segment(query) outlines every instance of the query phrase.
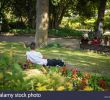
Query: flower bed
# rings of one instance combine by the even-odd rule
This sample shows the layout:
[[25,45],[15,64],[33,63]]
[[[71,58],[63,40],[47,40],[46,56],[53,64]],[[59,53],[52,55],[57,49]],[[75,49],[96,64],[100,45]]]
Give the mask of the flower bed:
[[[4,82],[3,83],[2,89],[9,90],[26,90],[43,91],[104,91],[104,89],[106,86],[106,81],[100,78],[96,78],[98,77],[95,75],[91,75],[90,73],[86,72],[81,72],[76,68],[72,70],[68,70],[66,66],[59,68],[61,67],[54,67],[46,68],[37,65],[33,66],[35,71],[36,70],[37,70],[37,73],[39,70],[39,74],[37,74],[35,73],[33,77],[32,74],[30,78],[29,75],[27,80],[26,76],[27,77],[23,70],[20,68],[19,64],[15,64],[12,71],[4,73],[0,73],[0,80]],[[31,69],[28,69],[28,71],[32,69],[32,65],[31,64]],[[28,75],[31,74],[33,73],[28,73]],[[27,69],[24,71],[27,72]],[[36,69],[35,68],[36,66]]]
[[[0,73],[0,90],[26,90],[31,91],[29,90],[38,91],[105,91],[106,86],[107,88],[107,83],[105,79],[101,77],[96,76],[98,75],[93,75],[87,72],[80,72],[77,68],[70,70],[69,70],[67,66],[61,67],[44,67],[39,65],[27,64],[23,64],[23,65],[20,63],[16,63],[16,61],[10,62],[11,59],[9,59],[6,57],[2,59],[2,62],[0,68],[2,68],[2,70]],[[25,67],[25,70],[21,68],[23,67],[21,66]],[[4,59],[6,60],[3,60]]]

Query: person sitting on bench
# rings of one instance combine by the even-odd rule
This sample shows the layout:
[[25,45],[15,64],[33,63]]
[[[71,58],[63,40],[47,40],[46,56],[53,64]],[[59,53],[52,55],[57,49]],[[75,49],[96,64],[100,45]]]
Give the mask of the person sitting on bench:
[[35,49],[35,44],[33,41],[30,45],[30,51],[28,51],[26,52],[26,56],[27,62],[30,62],[34,64],[38,64],[44,66],[64,66],[65,65],[63,61],[58,59],[47,59],[43,58],[43,56],[39,51],[38,53]]
[[84,37],[82,37],[81,42],[81,44],[86,45],[88,44],[89,40],[88,38]]
[[92,45],[100,45],[101,42],[99,38],[98,40],[98,37],[94,37],[94,38],[91,42]]

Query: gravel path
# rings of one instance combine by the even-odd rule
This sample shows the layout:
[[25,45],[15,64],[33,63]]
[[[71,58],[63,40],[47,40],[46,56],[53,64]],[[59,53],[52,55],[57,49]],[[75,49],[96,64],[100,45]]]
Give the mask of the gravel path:
[[30,42],[34,41],[35,38],[32,36],[0,36],[0,42],[6,41],[7,42]]
[[[63,46],[67,47],[68,48],[73,48],[74,49],[79,48],[79,40],[77,39],[73,39],[59,38],[49,38],[48,41],[48,43],[55,42],[59,43]],[[34,41],[35,41],[35,37],[33,36],[0,36],[0,42],[6,41],[7,42],[26,42],[30,43]]]

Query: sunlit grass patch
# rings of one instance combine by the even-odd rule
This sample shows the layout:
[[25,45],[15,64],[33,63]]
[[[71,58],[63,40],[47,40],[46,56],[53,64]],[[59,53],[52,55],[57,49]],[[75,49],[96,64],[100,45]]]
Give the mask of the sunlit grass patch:
[[44,49],[40,49],[40,50],[46,57],[51,58],[64,59],[66,62],[67,63],[71,65],[71,68],[76,67],[80,69],[82,71],[88,71],[93,73],[97,73],[103,75],[110,75],[109,72],[110,74],[109,70],[110,72],[110,56],[105,55],[101,54],[99,54],[92,52],[87,51],[75,50],[70,50],[63,48],[42,48]]
[[[82,71],[87,71],[93,73],[97,73],[103,75],[108,75],[106,76],[110,75],[110,56],[105,55],[101,54],[98,54],[93,52],[77,50],[70,50],[66,48],[60,47],[49,47],[47,48],[36,49],[36,50],[41,52],[44,56],[45,58],[49,58],[51,59],[55,58],[58,59],[62,59],[69,65],[71,65],[67,67],[70,68],[78,67],[77,68]],[[23,43],[5,42],[0,42],[0,54],[4,54],[12,56],[10,55],[14,54],[12,55],[19,57],[17,58],[21,60],[19,61],[25,61],[25,57],[26,49],[24,47]]]
[[[36,51],[40,51],[44,56],[46,58],[54,59],[52,58],[60,59],[64,59],[67,65],[66,68],[68,68],[66,73],[61,73],[61,72],[60,68],[56,67],[44,68],[41,66],[34,66],[33,65],[34,69],[24,70],[26,71],[22,70],[22,69],[18,63],[20,61],[21,63],[25,63],[26,58],[25,57],[26,48],[24,48],[23,43],[5,42],[0,42],[0,51],[0,71],[1,69],[3,73],[1,73],[0,76],[1,76],[0,79],[3,80],[3,74],[4,72],[6,76],[6,81],[9,83],[5,83],[5,85],[3,89],[21,90],[25,90],[25,89],[29,90],[44,91],[51,91],[55,90],[58,91],[71,90],[73,89],[74,79],[75,78],[75,81],[80,82],[82,82],[80,85],[82,85],[83,82],[82,81],[84,81],[80,79],[80,74],[84,72],[90,73],[96,77],[96,79],[98,79],[97,77],[104,77],[103,79],[107,80],[107,83],[110,84],[110,78],[109,80],[110,72],[110,56],[107,56],[102,54],[98,54],[93,52],[78,50],[70,50],[66,48],[60,47],[52,47],[36,49]],[[72,76],[71,77],[72,73],[71,71],[74,69],[78,69],[79,75],[76,79],[76,77],[73,76],[72,81],[70,80]],[[89,86],[87,87],[83,89],[86,90],[92,90],[94,89]],[[90,84],[94,84],[94,82],[95,82],[97,88],[98,86],[99,85],[94,81]],[[89,82],[87,79],[85,80]],[[78,86],[78,90],[80,89]],[[69,84],[68,82],[69,80]]]

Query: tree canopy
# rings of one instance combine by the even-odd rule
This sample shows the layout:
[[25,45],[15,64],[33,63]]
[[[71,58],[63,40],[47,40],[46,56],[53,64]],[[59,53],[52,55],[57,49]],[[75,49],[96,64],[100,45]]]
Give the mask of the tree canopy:
[[[97,19],[98,17],[97,23],[101,22],[100,21],[100,19],[104,19],[104,12],[106,8],[106,4],[107,5],[107,9],[109,8],[110,2],[109,0],[49,0],[49,27],[50,29],[54,28],[58,28],[61,23],[62,20],[64,16],[66,16],[71,17],[73,14],[78,15],[85,18],[96,17],[96,13],[98,15]],[[15,18],[19,21],[23,23],[25,23],[26,26],[31,28],[35,28],[36,12],[36,0],[21,0],[23,1],[15,0],[1,0],[0,16],[2,16],[5,22],[9,23],[10,21],[11,20]],[[7,22],[7,15],[8,17],[10,12],[11,16],[9,20]],[[99,24],[96,24],[97,28],[98,27],[97,25]]]

